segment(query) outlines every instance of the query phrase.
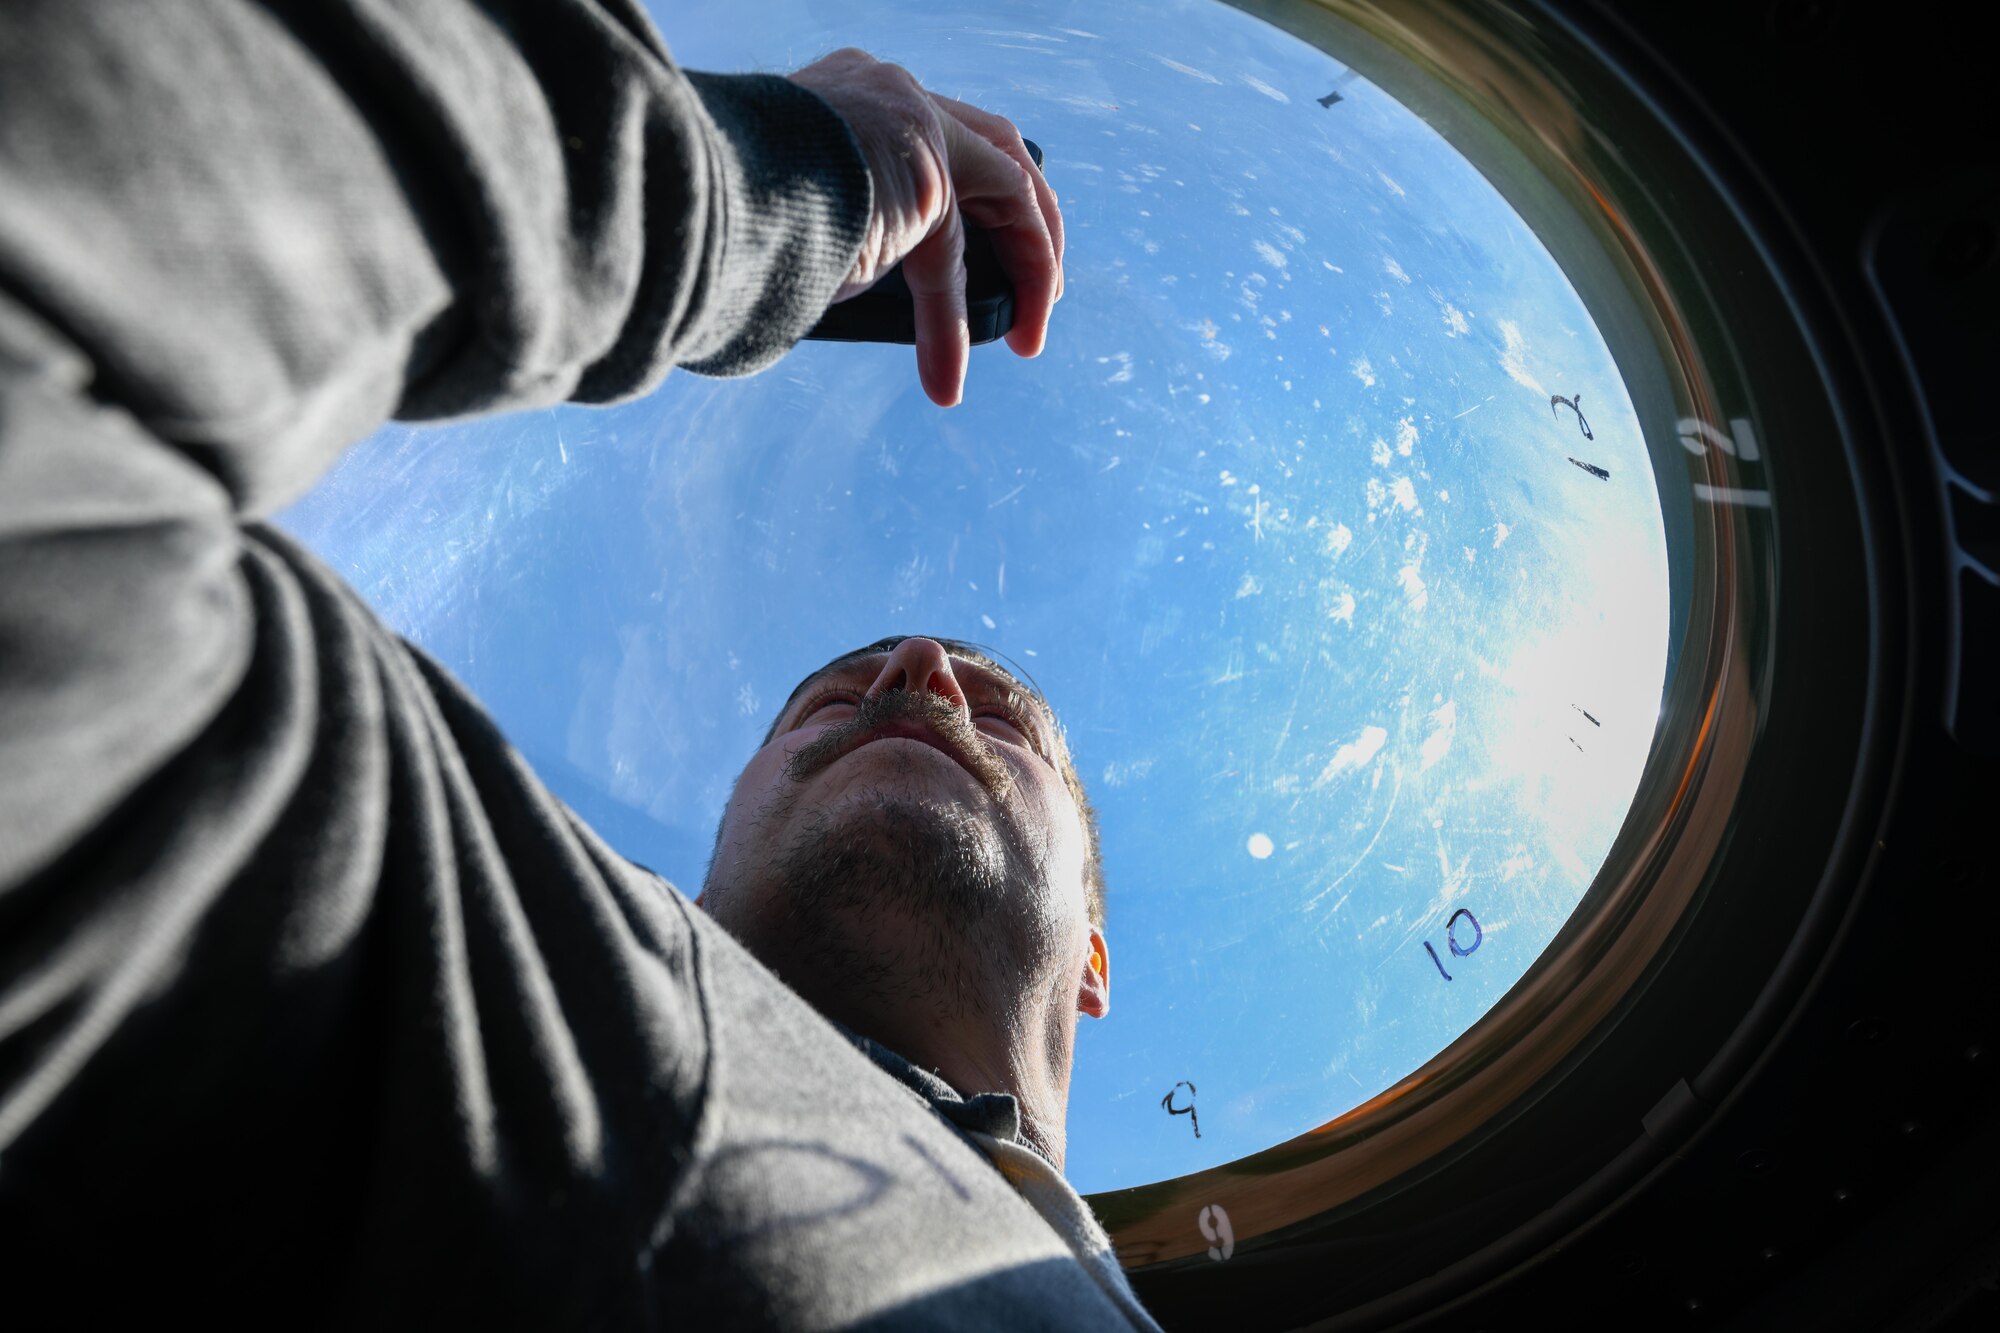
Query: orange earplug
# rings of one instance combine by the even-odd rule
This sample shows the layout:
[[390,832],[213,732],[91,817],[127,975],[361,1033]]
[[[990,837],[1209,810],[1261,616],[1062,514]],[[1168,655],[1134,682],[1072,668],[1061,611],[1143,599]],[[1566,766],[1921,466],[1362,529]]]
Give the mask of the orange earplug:
[[1102,953],[1094,949],[1090,957],[1090,968],[1093,973],[1101,976],[1104,969]]

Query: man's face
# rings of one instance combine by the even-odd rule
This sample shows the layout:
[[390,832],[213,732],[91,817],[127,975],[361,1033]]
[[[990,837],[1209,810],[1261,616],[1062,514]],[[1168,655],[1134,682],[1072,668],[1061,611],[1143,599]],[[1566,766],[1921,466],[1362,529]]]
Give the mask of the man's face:
[[726,812],[703,897],[705,905],[758,952],[796,960],[805,949],[812,970],[896,991],[886,999],[942,998],[990,1011],[996,982],[1033,987],[1102,942],[1091,932],[1083,885],[1087,845],[1079,813],[1063,776],[1063,744],[1048,708],[995,665],[948,651],[934,640],[909,637],[885,649],[842,657],[801,683],[740,777]]

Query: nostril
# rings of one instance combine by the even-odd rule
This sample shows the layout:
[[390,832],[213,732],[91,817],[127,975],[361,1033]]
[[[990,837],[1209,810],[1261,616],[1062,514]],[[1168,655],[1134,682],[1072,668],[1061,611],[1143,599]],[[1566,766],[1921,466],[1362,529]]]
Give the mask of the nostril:
[[900,641],[892,650],[869,693],[873,696],[897,689],[937,695],[956,704],[962,704],[962,695],[951,667],[949,654],[937,641],[921,636],[911,636]]

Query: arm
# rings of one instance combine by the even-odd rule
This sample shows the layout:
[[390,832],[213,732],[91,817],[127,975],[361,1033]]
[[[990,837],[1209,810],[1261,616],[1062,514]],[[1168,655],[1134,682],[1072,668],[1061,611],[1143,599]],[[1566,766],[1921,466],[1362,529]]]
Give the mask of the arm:
[[[304,489],[341,448],[393,412],[419,417],[641,393],[672,366],[747,372],[780,354],[842,285],[925,244],[946,313],[957,199],[983,224],[1009,229],[1026,291],[1056,289],[1053,204],[1019,169],[1011,126],[923,94],[905,74],[836,112],[786,80],[681,75],[628,0],[176,0],[23,0],[0,8],[0,1216],[36,1218],[33,1244],[9,1255],[46,1285],[134,1234],[120,1271],[240,1304],[261,1287],[375,1294],[405,1315],[440,1300],[503,1322],[588,1323],[617,1305],[647,1311],[646,1271],[702,1149],[710,1054],[694,932],[679,901],[576,825],[443,672],[403,647],[318,562],[254,520]],[[877,199],[845,115],[878,158],[912,136],[933,155],[922,195]],[[931,365],[928,387],[955,399],[963,344]],[[1017,324],[1017,351],[1038,349],[1046,310]],[[70,1299],[116,1299],[96,1281]]]
[[[847,129],[821,100],[779,79],[682,77],[633,10],[575,0],[467,3],[25,0],[0,7],[0,1217],[35,1220],[9,1251],[23,1280],[58,1282],[61,1264],[105,1255],[181,1288],[239,1281],[329,1291],[457,1293],[498,1307],[567,1265],[608,1304],[635,1300],[636,1250],[671,1211],[705,1105],[706,1031],[680,908],[572,823],[443,674],[403,650],[323,568],[250,520],[303,490],[337,451],[392,411],[424,416],[640,392],[676,362],[722,372],[754,368],[809,324],[850,268],[868,217],[868,179]],[[112,1295],[101,1280],[69,1291],[86,1304]]]
[[[850,267],[870,213],[868,174],[842,121],[820,99],[776,77],[680,76],[638,13],[576,0],[398,6],[305,0],[267,10],[238,0],[114,4],[43,0],[0,12],[0,346],[51,411],[93,421],[9,429],[0,543],[9,543],[10,596],[47,592],[57,604],[15,612],[20,649],[65,665],[66,682],[7,682],[11,759],[0,782],[0,886],[47,859],[172,751],[231,688],[247,638],[230,563],[235,517],[269,512],[305,489],[341,449],[393,412],[422,417],[642,393],[676,363],[721,373],[749,371],[779,355],[816,317]],[[86,569],[26,578],[30,560],[83,560],[78,542],[104,548]],[[110,598],[121,583],[138,605],[65,604],[81,589]]]
[[424,417],[643,393],[673,364],[738,373],[772,361],[817,315],[847,272],[869,219],[870,182],[851,135],[824,102],[775,77],[682,76],[633,4],[571,0],[412,4],[189,0],[173,5],[35,0],[0,15],[0,115],[7,127],[0,206],[0,276],[12,294],[49,319],[93,367],[92,395],[126,409],[166,443],[195,452],[252,513],[301,490],[334,452],[392,411]]

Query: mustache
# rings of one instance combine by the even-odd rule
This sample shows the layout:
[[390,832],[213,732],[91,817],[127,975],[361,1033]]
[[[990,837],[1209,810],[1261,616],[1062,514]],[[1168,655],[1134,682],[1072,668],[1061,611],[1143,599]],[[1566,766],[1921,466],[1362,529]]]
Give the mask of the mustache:
[[784,772],[793,782],[804,782],[867,740],[872,733],[893,722],[916,722],[934,731],[966,769],[997,800],[1012,786],[1013,775],[960,708],[929,690],[918,692],[897,688],[863,699],[852,717],[831,726],[790,756]]

